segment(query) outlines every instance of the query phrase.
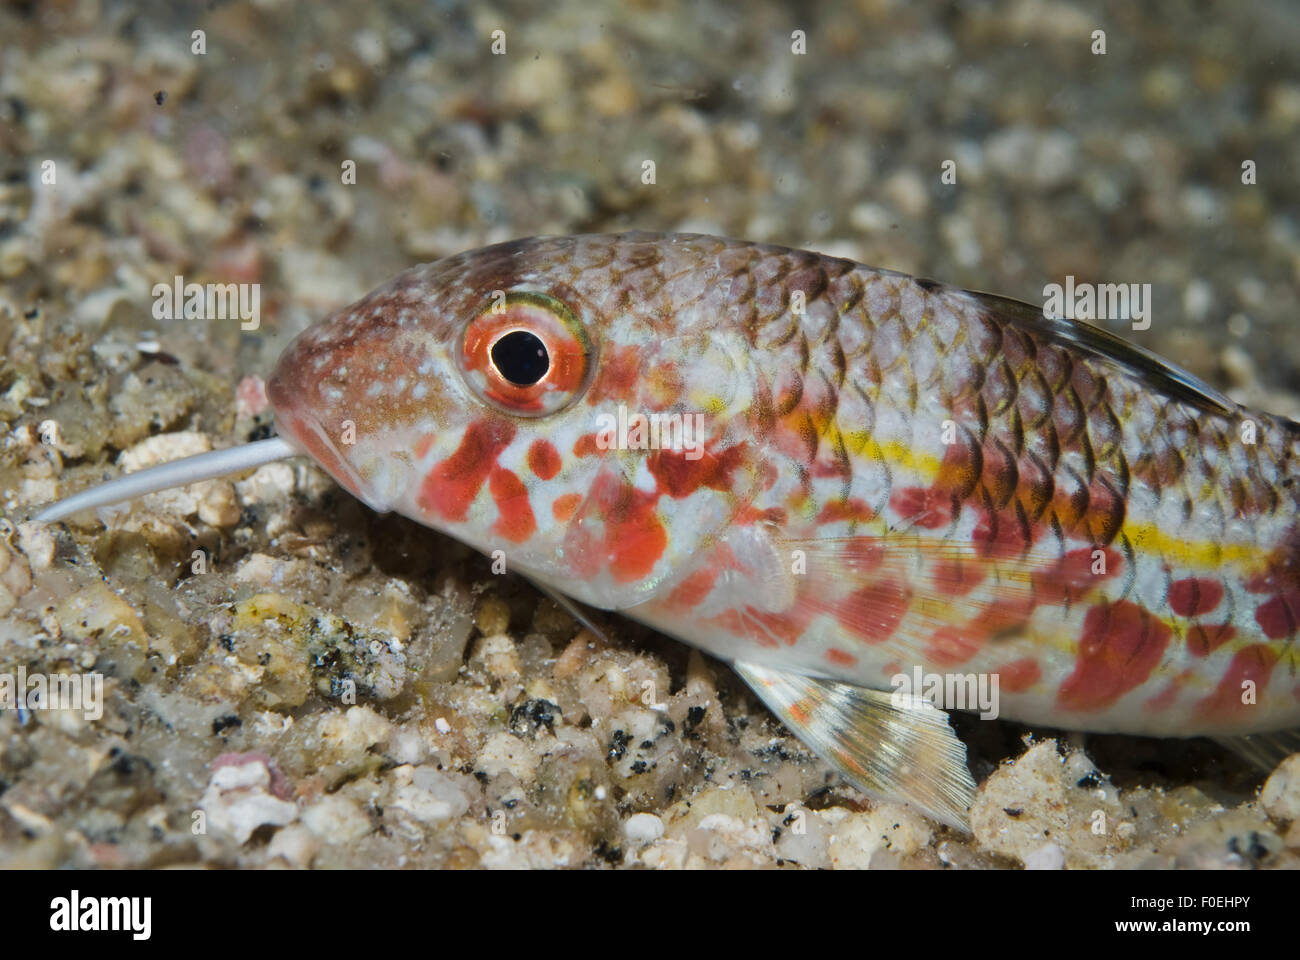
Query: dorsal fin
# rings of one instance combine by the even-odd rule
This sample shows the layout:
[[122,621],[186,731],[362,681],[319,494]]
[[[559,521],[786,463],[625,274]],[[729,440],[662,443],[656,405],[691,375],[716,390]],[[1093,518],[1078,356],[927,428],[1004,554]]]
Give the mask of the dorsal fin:
[[1120,366],[1135,378],[1149,384],[1154,389],[1199,409],[1226,416],[1234,416],[1240,409],[1239,405],[1191,373],[1163,359],[1149,350],[1085,321],[1046,317],[1041,309],[1018,300],[964,289],[962,293],[972,298],[988,311],[1054,343],[1071,348]]

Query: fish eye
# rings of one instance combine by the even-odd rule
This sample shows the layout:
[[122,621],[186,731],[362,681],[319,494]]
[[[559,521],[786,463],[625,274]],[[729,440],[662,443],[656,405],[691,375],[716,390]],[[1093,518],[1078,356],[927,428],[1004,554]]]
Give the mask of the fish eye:
[[472,392],[485,402],[505,412],[526,417],[544,416],[564,408],[585,390],[594,370],[593,349],[585,328],[567,305],[544,292],[516,291],[487,300],[480,311],[469,320],[457,345],[457,368]]
[[527,330],[514,330],[503,335],[493,343],[490,352],[492,362],[498,371],[507,381],[518,386],[530,386],[541,380],[549,369],[550,359],[543,340]]

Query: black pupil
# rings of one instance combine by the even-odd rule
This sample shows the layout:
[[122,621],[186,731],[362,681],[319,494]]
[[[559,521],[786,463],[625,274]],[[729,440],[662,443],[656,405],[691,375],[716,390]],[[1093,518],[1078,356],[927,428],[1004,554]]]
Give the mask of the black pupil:
[[491,357],[497,369],[506,380],[518,386],[530,386],[542,379],[549,369],[549,357],[544,344],[537,336],[527,331],[517,330],[504,335],[494,343],[491,349]]

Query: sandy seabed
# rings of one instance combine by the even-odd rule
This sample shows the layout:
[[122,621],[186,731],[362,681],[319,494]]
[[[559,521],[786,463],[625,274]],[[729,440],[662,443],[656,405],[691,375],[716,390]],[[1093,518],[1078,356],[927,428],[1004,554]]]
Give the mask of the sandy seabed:
[[[0,672],[103,674],[102,713],[0,710],[0,864],[9,866],[884,867],[1292,867],[1300,865],[1300,755],[1265,776],[1210,743],[1069,735],[958,718],[980,789],[968,837],[843,785],[767,713],[724,666],[613,617],[595,635],[516,578],[493,576],[487,560],[411,522],[370,514],[309,463],[287,463],[141,500],[104,524],[88,517],[48,528],[23,522],[33,508],[121,470],[267,435],[258,382],[292,335],[411,264],[520,235],[632,229],[693,230],[801,246],[1035,302],[1063,276],[1154,285],[1152,326],[1132,336],[1246,403],[1294,417],[1300,247],[1294,159],[1300,152],[1300,20],[1280,2],[1225,6],[1218,21],[1130,4],[994,3],[970,10],[865,0],[797,18],[788,4],[640,3],[610,11],[507,3],[374,3],[335,9],[262,0],[178,12],[170,5],[60,1],[0,7],[0,507]],[[261,285],[259,330],[229,319],[155,320],[152,288],[174,279]],[[807,55],[792,54],[792,31],[806,31]],[[491,53],[493,30],[505,30],[506,53]],[[951,159],[958,183],[939,179]]]

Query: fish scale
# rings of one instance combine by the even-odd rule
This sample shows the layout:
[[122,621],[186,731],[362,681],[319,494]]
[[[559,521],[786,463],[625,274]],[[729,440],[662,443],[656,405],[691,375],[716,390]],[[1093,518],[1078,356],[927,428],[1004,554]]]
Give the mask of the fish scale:
[[[910,798],[941,819],[961,825],[973,785],[940,708],[962,702],[904,703],[888,694],[908,672],[997,678],[1000,716],[1059,727],[1168,736],[1252,734],[1300,725],[1295,639],[1300,583],[1294,468],[1300,426],[1241,407],[1151,354],[1088,324],[1051,319],[1030,306],[813,253],[697,235],[627,234],[522,239],[413,268],[300,336],[283,352],[267,385],[281,439],[254,458],[305,452],[373,508],[397,511],[499,557],[558,597],[621,612],[729,661],[793,730],[862,788]],[[517,336],[544,361],[539,381],[507,377],[497,346]],[[623,430],[630,416],[677,426],[676,442],[655,445]]]

